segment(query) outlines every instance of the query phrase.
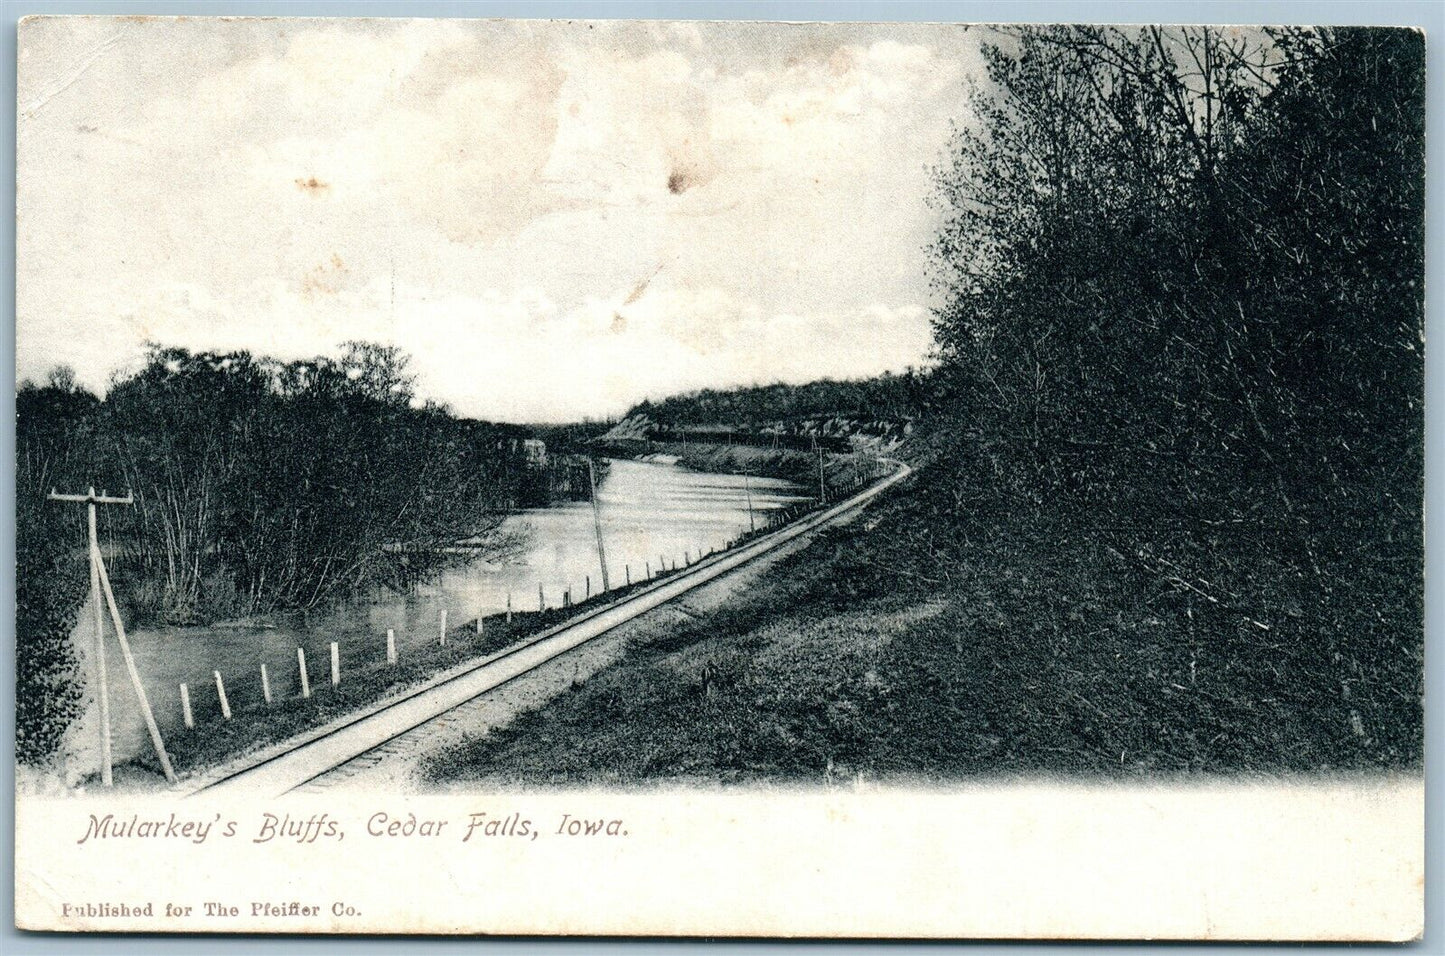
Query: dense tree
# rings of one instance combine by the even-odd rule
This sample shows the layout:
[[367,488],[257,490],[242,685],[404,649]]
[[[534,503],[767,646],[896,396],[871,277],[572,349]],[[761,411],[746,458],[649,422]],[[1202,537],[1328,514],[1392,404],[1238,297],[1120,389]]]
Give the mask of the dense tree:
[[[942,306],[934,322],[942,369],[970,441],[951,449],[960,467],[986,474],[999,503],[1061,533],[1082,531],[1123,558],[1175,581],[1190,600],[1254,610],[1254,620],[1302,619],[1291,668],[1338,693],[1321,719],[1390,730],[1418,742],[1422,586],[1423,38],[1407,30],[1028,27],[1008,30],[986,49],[988,69],[937,179],[943,223],[932,257]],[[1377,684],[1376,712],[1361,717],[1350,688]]]
[[75,543],[84,541],[84,520],[78,509],[47,506],[43,496],[53,484],[62,483],[84,468],[84,452],[93,438],[97,401],[94,395],[75,389],[73,375],[52,375],[48,386],[23,388],[17,396],[16,597],[16,759],[26,764],[41,761],[55,752],[82,701],[75,654],[69,640],[88,582],[84,559],[74,561]]
[[[181,621],[281,609],[304,610],[371,585],[400,583],[423,568],[435,546],[493,529],[530,480],[516,442],[523,430],[454,418],[438,406],[417,405],[402,352],[389,347],[347,342],[342,357],[282,363],[241,353],[192,353],[178,349],[154,347],[139,372],[116,381],[103,401],[60,377],[41,389],[30,385],[19,392],[19,499],[37,535],[60,518],[60,509],[39,507],[49,487],[128,489],[135,494],[135,507],[106,514],[107,551],[118,565],[125,599],[142,618]],[[73,550],[82,539],[64,534],[60,546]],[[29,524],[21,538],[32,544]]]
[[[974,99],[975,122],[961,128],[938,182],[946,223],[935,248],[936,276],[946,301],[936,320],[937,339],[956,386],[996,434],[1041,451],[1030,468],[1051,487],[1074,461],[1061,453],[1108,450],[1117,466],[1133,469],[1164,455],[1193,475],[1215,463],[1226,490],[1239,487],[1239,469],[1264,481],[1287,512],[1291,496],[1343,478],[1336,459],[1418,452],[1422,260],[1423,55],[1420,35],[1406,31],[1290,31],[1249,37],[1215,29],[1138,29],[1022,28],[988,49],[989,83]],[[1134,482],[1114,480],[1094,453],[1090,485],[1110,500]],[[1352,440],[1367,446],[1338,454]]]

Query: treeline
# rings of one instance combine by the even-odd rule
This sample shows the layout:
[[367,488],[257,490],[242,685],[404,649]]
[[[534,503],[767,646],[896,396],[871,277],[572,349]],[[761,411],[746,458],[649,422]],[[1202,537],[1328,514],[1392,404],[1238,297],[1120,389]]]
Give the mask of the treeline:
[[429,547],[484,532],[530,491],[521,429],[456,418],[437,404],[416,402],[406,356],[394,347],[348,342],[342,356],[284,363],[243,353],[194,353],[154,347],[141,370],[114,383],[104,399],[74,387],[64,374],[42,387],[23,385],[17,396],[18,493],[26,533],[56,534],[77,548],[83,544],[81,509],[44,503],[49,489],[132,491],[135,507],[104,509],[102,541],[133,610],[141,619],[180,622],[277,610],[306,610],[375,585],[403,585]]
[[705,425],[749,426],[781,421],[785,422],[823,415],[840,415],[867,420],[906,421],[933,407],[936,392],[929,372],[910,370],[903,373],[887,373],[873,378],[853,380],[825,379],[801,385],[776,384],[724,390],[707,388],[656,401],[645,401],[631,408],[624,417],[643,415],[664,426]]
[[935,315],[940,379],[953,397],[953,427],[940,430],[938,466],[928,472],[938,516],[961,524],[976,511],[1067,537],[1172,595],[1152,609],[1186,640],[1213,642],[1238,664],[1255,647],[1271,648],[1255,677],[1284,694],[1316,693],[1312,715],[1363,747],[1418,757],[1422,636],[1424,49],[1423,35],[1409,30],[1024,27],[1003,32],[986,49],[987,73],[937,175],[941,228],[932,259],[944,304]]

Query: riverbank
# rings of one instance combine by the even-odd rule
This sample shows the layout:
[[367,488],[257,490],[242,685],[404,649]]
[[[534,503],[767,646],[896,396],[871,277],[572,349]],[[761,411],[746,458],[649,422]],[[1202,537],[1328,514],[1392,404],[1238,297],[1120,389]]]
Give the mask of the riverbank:
[[[604,446],[609,453],[628,458],[645,458],[671,462],[693,471],[718,474],[745,475],[786,480],[816,492],[819,482],[819,457],[816,453],[783,448],[772,448],[743,444],[727,444],[636,441],[632,442],[609,442]],[[822,455],[824,479],[831,498],[836,490],[856,486],[860,480],[873,480],[884,472],[877,457],[864,452],[845,454],[826,452]]]
[[[1229,558],[1249,557],[1249,579],[1229,582],[1229,600],[1207,600],[1198,577],[1118,551],[1091,528],[985,507],[987,499],[954,501],[951,487],[929,482],[937,466],[920,470],[912,487],[881,501],[850,527],[829,530],[729,604],[679,624],[672,633],[637,645],[619,662],[507,727],[436,753],[422,769],[431,786],[467,788],[896,779],[942,781],[972,777],[1050,774],[1132,777],[1184,774],[1281,774],[1419,768],[1422,750],[1418,687],[1421,649],[1400,610],[1399,654],[1370,655],[1308,611],[1280,553],[1264,538],[1213,539]],[[1353,582],[1358,593],[1388,595],[1392,571]],[[1331,674],[1351,674],[1343,690]]]
[[[496,623],[510,606],[532,632],[531,615],[544,595],[547,607],[580,603],[600,590],[596,533],[596,515],[590,502],[578,502],[513,515],[498,532],[523,544],[501,562],[477,561],[446,570],[439,580],[407,595],[356,602],[306,617],[256,618],[227,627],[137,628],[128,632],[134,658],[165,740],[190,738],[183,720],[179,685],[187,684],[195,722],[222,721],[214,674],[221,674],[236,721],[244,713],[279,725],[255,729],[259,741],[285,736],[299,726],[284,712],[276,718],[265,705],[259,670],[267,666],[275,701],[299,695],[297,653],[305,652],[314,700],[329,683],[330,642],[336,642],[346,699],[336,703],[343,710],[378,694],[389,694],[413,679],[407,672],[374,671],[384,662],[386,635],[393,631],[399,660],[424,674],[453,665],[457,657],[437,655],[439,619],[444,613],[453,626],[484,614],[488,640],[502,633]],[[741,477],[696,472],[667,465],[614,461],[600,490],[600,515],[614,594],[627,584],[656,577],[659,567],[695,563],[700,552],[720,550],[749,533],[794,516],[811,504],[805,490],[772,479],[753,478],[750,493]],[[118,764],[148,754],[152,748],[138,709],[124,705],[112,708],[112,750]],[[93,770],[100,755],[89,752],[99,714],[87,709],[85,730],[76,736],[83,750],[70,764]],[[243,739],[217,744],[221,758],[253,742],[252,731],[234,727],[216,732]],[[110,654],[108,661],[112,688],[127,687],[129,680],[119,654]],[[93,638],[87,624],[80,625],[73,638],[84,648]],[[470,646],[476,639],[463,625],[457,647]],[[195,740],[198,766],[209,744]]]
[[[482,616],[480,630],[475,619],[449,629],[445,645],[439,641],[398,651],[396,663],[389,663],[382,644],[369,661],[351,661],[342,669],[340,684],[331,686],[328,660],[313,657],[307,661],[308,696],[303,695],[299,667],[271,677],[275,701],[266,702],[258,687],[229,685],[231,716],[223,715],[215,685],[200,685],[192,691],[192,710],[197,716],[196,727],[172,733],[166,742],[175,771],[186,776],[322,726],[387,697],[393,696],[447,671],[519,644],[589,609],[616,600],[652,582],[640,581],[564,606],[538,611],[513,611]],[[151,751],[134,761],[142,768],[159,774],[159,765]],[[655,575],[654,581],[670,576],[676,568]]]

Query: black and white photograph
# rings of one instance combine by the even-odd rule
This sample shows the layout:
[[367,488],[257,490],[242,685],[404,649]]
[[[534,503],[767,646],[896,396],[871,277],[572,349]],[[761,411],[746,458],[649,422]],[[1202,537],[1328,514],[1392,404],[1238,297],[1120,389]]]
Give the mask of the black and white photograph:
[[1425,34],[1401,27],[35,16],[19,23],[16,236],[15,627],[16,915],[21,928],[76,931],[1412,940],[1424,923]]

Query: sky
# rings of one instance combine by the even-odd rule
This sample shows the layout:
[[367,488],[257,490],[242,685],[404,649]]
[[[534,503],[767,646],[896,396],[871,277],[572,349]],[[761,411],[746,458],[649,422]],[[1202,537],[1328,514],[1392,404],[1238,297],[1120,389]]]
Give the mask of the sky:
[[468,416],[507,421],[552,422],[616,416],[638,401],[700,388],[864,376],[926,363],[930,344],[927,248],[938,214],[927,201],[954,122],[965,122],[967,78],[979,72],[978,33],[954,26],[538,21],[73,18],[30,19],[20,25],[17,199],[17,379],[42,380],[55,364],[70,364],[82,384],[102,393],[113,376],[139,368],[147,341],[199,350],[243,349],[284,359],[334,353],[349,338],[398,344],[412,355],[419,393]]

